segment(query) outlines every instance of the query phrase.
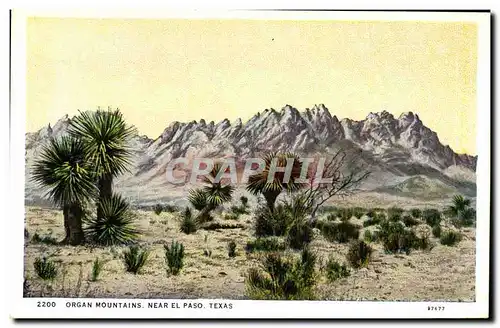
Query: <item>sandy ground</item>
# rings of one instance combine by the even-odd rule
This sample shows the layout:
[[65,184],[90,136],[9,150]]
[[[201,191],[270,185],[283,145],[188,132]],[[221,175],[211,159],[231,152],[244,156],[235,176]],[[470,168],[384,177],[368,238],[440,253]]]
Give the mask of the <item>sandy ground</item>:
[[[142,232],[140,243],[151,250],[150,257],[141,274],[136,275],[126,272],[120,256],[125,247],[105,247],[97,248],[36,244],[27,239],[25,243],[25,275],[29,280],[32,296],[131,298],[216,298],[245,299],[245,275],[250,267],[258,265],[259,254],[246,254],[244,247],[247,241],[252,238],[252,221],[250,216],[243,216],[238,220],[245,228],[209,231],[199,230],[190,236],[180,232],[176,213],[162,213],[158,216],[152,212],[137,211],[138,225]],[[442,246],[434,239],[437,246],[429,252],[413,251],[409,256],[384,254],[381,244],[371,244],[376,249],[369,267],[352,271],[350,276],[330,284],[322,274],[318,279],[316,293],[320,299],[333,300],[387,300],[410,301],[475,301],[475,228],[462,229],[465,238],[455,247]],[[26,207],[26,228],[31,236],[36,232],[43,236],[49,234],[61,241],[64,237],[62,212],[55,210]],[[184,243],[186,251],[184,268],[179,276],[168,276],[164,257],[163,244],[169,244],[173,239]],[[348,245],[328,242],[320,235],[310,244],[324,262],[331,255],[344,263]],[[46,254],[59,264],[59,274],[55,281],[47,283],[37,278],[33,268],[34,258]],[[97,282],[89,281],[92,264],[96,256],[105,261],[103,270]],[[237,243],[237,257],[229,258],[227,252],[227,243],[232,240]],[[206,247],[213,252],[209,258],[202,253]]]

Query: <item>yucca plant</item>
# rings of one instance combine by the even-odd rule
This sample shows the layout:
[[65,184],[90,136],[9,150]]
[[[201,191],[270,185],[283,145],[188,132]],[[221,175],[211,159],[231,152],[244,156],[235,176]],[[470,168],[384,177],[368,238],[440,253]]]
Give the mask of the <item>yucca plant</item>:
[[191,204],[196,210],[200,211],[204,209],[208,205],[207,194],[200,189],[191,189],[190,191],[189,189],[189,194],[188,199]]
[[[264,168],[261,172],[250,176],[248,182],[246,190],[255,195],[263,194],[268,207],[273,212],[276,200],[283,190],[294,192],[305,186],[297,181],[301,173],[301,163],[298,155],[291,153],[282,153],[272,152],[263,156]],[[288,181],[285,180],[285,172],[276,172],[269,180],[269,173],[272,172],[274,167],[286,167],[288,161],[292,161],[292,169]]]
[[131,273],[138,274],[146,263],[148,259],[150,253],[148,249],[143,249],[137,245],[133,245],[123,252],[123,260],[125,264],[126,271]]
[[316,255],[306,248],[302,251],[300,259],[296,260],[287,259],[278,253],[271,253],[267,254],[262,263],[261,269],[251,268],[248,273],[246,281],[246,293],[252,299],[289,300],[303,300],[314,299],[314,295],[313,288],[316,280],[314,267],[317,259]]
[[440,224],[441,220],[442,220],[441,213],[436,209],[425,209],[422,214],[423,217],[425,221],[430,227]]
[[94,282],[97,281],[102,270],[103,266],[103,262],[98,259],[100,258],[96,258],[93,263],[90,280]]
[[85,149],[85,157],[93,166],[99,191],[97,214],[98,219],[102,217],[102,210],[101,206],[105,200],[112,197],[112,185],[114,177],[123,173],[128,172],[132,162],[133,151],[130,143],[132,138],[136,133],[136,129],[132,126],[127,125],[122,113],[118,109],[114,110],[108,108],[108,110],[101,110],[80,112],[78,116],[72,119],[68,128],[68,132],[70,136],[83,142]]
[[186,234],[191,234],[197,231],[198,227],[198,223],[196,219],[193,215],[189,207],[186,207],[185,211],[182,214],[180,220],[180,231]]
[[474,225],[476,221],[476,210],[472,208],[468,207],[470,208],[464,208],[466,209],[459,211],[457,219],[461,226],[469,227]]
[[58,271],[56,265],[56,264],[46,257],[41,258],[37,257],[34,262],[34,267],[35,271],[38,276],[39,277],[44,280],[52,280],[56,278]]
[[298,250],[302,249],[308,245],[313,239],[313,231],[311,226],[307,220],[303,219],[297,219],[288,229],[286,235],[286,239],[288,246],[294,249]]
[[460,214],[459,213],[465,210],[470,207],[471,201],[472,200],[463,197],[462,195],[455,195],[452,200],[452,205],[448,207],[448,211],[447,211],[451,216],[456,217]]
[[170,246],[164,244],[165,256],[165,261],[168,267],[168,272],[173,275],[178,275],[180,272],[184,265],[184,248],[183,244],[173,240]]
[[116,194],[112,194],[111,196],[102,198],[99,204],[99,208],[101,209],[101,217],[96,217],[91,219],[86,230],[92,241],[97,244],[102,245],[108,245],[129,244],[133,242],[137,239],[139,232],[134,226],[134,217],[131,211],[129,203],[120,195]]
[[55,204],[61,206],[63,210],[65,237],[62,243],[68,243],[72,245],[82,244],[85,240],[82,223],[85,215],[84,209],[85,204],[95,196],[96,190],[94,179],[93,167],[86,158],[86,149],[84,143],[78,139],[65,136],[57,139],[51,139],[49,143],[43,146],[39,156],[36,160],[33,167],[32,179],[44,188],[48,190],[47,195]]
[[348,252],[346,258],[353,268],[358,268],[366,266],[369,262],[372,254],[373,253],[373,249],[363,241],[355,240],[350,243]]
[[287,210],[283,204],[279,204],[277,207],[272,210],[267,206],[261,206],[256,210],[255,217],[255,234],[257,237],[272,236],[284,236],[289,226],[293,223],[294,219]]

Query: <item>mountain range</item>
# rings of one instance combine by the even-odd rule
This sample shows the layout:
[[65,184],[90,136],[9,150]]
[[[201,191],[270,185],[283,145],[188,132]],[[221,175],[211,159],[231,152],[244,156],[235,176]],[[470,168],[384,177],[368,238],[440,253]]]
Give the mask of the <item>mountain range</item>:
[[[322,104],[301,111],[289,105],[284,106],[281,110],[269,109],[257,113],[244,124],[240,118],[231,123],[227,118],[217,123],[205,120],[170,123],[156,140],[139,134],[133,138],[131,147],[134,151],[133,165],[130,172],[116,179],[116,185],[135,202],[151,202],[185,196],[189,185],[175,186],[168,183],[164,175],[168,163],[176,157],[200,157],[211,158],[234,157],[240,160],[258,155],[268,151],[291,151],[304,155],[331,153],[340,148],[351,154],[358,154],[357,160],[372,173],[359,188],[366,191],[410,197],[443,197],[457,192],[473,198],[476,194],[475,173],[477,156],[456,153],[448,146],[443,145],[435,132],[425,126],[416,113],[408,112],[402,114],[397,118],[387,111],[369,113],[365,119],[358,121],[347,118],[339,119]],[[66,115],[55,124],[46,126],[38,131],[26,134],[26,181],[25,190],[27,203],[43,202],[44,192],[30,180],[30,167],[43,145],[51,138],[63,135],[71,119]]]

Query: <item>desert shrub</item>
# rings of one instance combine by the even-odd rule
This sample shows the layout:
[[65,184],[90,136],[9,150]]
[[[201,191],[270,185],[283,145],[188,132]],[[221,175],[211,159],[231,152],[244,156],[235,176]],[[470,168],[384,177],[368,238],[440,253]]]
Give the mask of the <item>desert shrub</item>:
[[311,225],[305,220],[297,220],[288,230],[286,234],[286,239],[288,246],[294,249],[302,249],[312,241],[313,237],[313,229]]
[[164,208],[161,204],[156,204],[155,206],[154,204],[153,210],[156,215],[160,215],[163,212]]
[[354,207],[352,210],[352,212],[353,216],[359,219],[367,213],[366,209],[361,207]]
[[237,245],[235,241],[230,241],[228,244],[228,256],[231,257],[235,257],[236,255],[236,249]]
[[387,210],[387,215],[389,220],[393,222],[396,222],[401,220],[402,219],[402,215],[404,211],[402,208],[394,207],[392,207]]
[[325,222],[319,227],[324,237],[329,241],[333,242],[335,241],[341,243],[345,243],[352,239],[356,239],[359,238],[360,230],[360,226],[344,221],[339,223],[331,222]]
[[249,214],[249,211],[248,198],[244,196],[243,195],[240,199],[241,204],[239,205],[235,205],[231,206],[231,209],[232,213],[239,216],[240,215]]
[[461,241],[462,237],[462,236],[459,232],[451,230],[447,230],[449,231],[442,232],[440,238],[440,243],[443,245],[449,246],[453,246],[457,244]]
[[413,218],[418,219],[422,217],[422,211],[418,208],[414,208],[410,210],[410,213]]
[[210,231],[214,230],[225,229],[241,229],[246,227],[242,223],[234,222],[210,222],[203,224],[201,227],[201,229]]
[[354,240],[350,243],[348,252],[346,257],[351,266],[355,268],[359,268],[368,265],[370,259],[373,252],[373,249],[363,241],[358,240]]
[[314,294],[313,289],[316,280],[314,267],[317,259],[316,255],[307,248],[302,250],[300,259],[296,260],[285,258],[279,253],[269,253],[264,259],[261,265],[261,269],[251,268],[248,273],[246,281],[246,292],[250,299],[289,300],[303,300],[314,299]]
[[325,270],[326,272],[326,276],[329,282],[334,282],[339,279],[350,276],[350,271],[347,267],[346,265],[340,263],[333,258],[331,256],[326,264]]
[[248,206],[248,198],[245,196],[241,196],[240,199],[241,204],[246,207]]
[[411,252],[412,247],[414,247],[416,238],[415,233],[410,230],[406,229],[402,222],[393,222],[386,220],[381,222],[378,228],[379,239],[381,240],[385,251],[389,253],[394,253],[403,252],[407,254]]
[[103,266],[103,262],[98,259],[100,258],[96,258],[93,263],[90,280],[94,282],[97,281],[102,270]]
[[230,213],[225,214],[223,218],[225,219],[223,220],[237,220],[239,219],[239,215],[241,214],[237,213],[236,213],[233,211]]
[[403,215],[403,221],[405,225],[405,226],[410,227],[418,225],[420,222],[416,219],[413,217],[409,215],[405,215],[404,217]]
[[56,265],[56,264],[46,257],[41,258],[37,257],[34,262],[34,267],[35,271],[38,276],[39,277],[44,280],[52,280],[56,278],[58,271]]
[[287,211],[283,205],[279,203],[273,211],[266,206],[258,207],[255,219],[255,234],[257,237],[272,236],[284,236],[288,228],[292,221],[292,219]]
[[432,227],[441,223],[441,213],[436,209],[425,209],[422,214],[422,216],[427,224]]
[[58,243],[56,239],[53,236],[49,235],[41,237],[37,232],[35,232],[32,237],[31,241],[34,243],[40,243],[50,245],[57,245]]
[[173,205],[167,204],[163,206],[163,211],[164,211],[168,213],[173,213],[179,210],[178,209],[175,205]]
[[264,238],[260,237],[253,240],[248,241],[246,245],[245,250],[250,253],[257,251],[273,252],[282,251],[286,249],[286,243],[277,237],[268,237]]
[[183,244],[173,240],[170,246],[164,244],[165,257],[165,261],[168,267],[168,272],[173,275],[178,275],[183,267],[184,263],[184,248]]
[[374,241],[373,238],[373,233],[369,230],[365,230],[363,235],[363,239],[366,243],[370,243]]
[[133,245],[123,252],[123,259],[127,272],[132,272],[130,273],[138,274],[143,267],[146,263],[150,254],[148,249],[143,249],[137,245]]
[[326,218],[329,221],[335,221],[337,218],[338,217],[336,212],[334,213],[329,213]]
[[341,208],[342,209],[339,209],[338,214],[340,217],[342,222],[343,221],[348,221],[353,217],[354,213],[353,209],[351,208]]
[[366,227],[379,224],[382,220],[383,216],[382,215],[378,215],[374,213],[373,216],[369,216],[369,218],[363,221],[363,227]]
[[374,218],[377,214],[375,210],[374,209],[370,209],[366,212],[366,216],[369,218]]
[[91,241],[97,244],[104,245],[108,245],[129,244],[134,242],[137,238],[139,233],[134,226],[134,216],[130,208],[130,204],[121,196],[117,194],[114,194],[101,200],[100,206],[103,216],[90,219],[88,226],[86,231]]
[[439,224],[432,227],[432,235],[437,238],[440,238],[442,229],[441,230],[441,226]]
[[182,214],[180,218],[180,231],[186,234],[191,234],[197,231],[198,227],[198,223],[192,213],[190,208],[186,207],[185,211]]

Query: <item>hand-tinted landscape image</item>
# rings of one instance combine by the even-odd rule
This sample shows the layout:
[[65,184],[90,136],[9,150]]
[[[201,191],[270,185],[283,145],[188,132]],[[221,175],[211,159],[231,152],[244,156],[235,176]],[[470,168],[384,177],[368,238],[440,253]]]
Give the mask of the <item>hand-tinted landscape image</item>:
[[[302,300],[475,301],[476,148],[476,25],[467,23],[232,20],[185,20],[30,18],[28,22],[27,122],[25,168],[25,297],[195,298]],[[259,159],[264,164],[244,181],[217,180],[222,173],[235,170],[239,179],[244,175],[248,159]],[[215,164],[192,181],[193,165],[200,159],[210,159]],[[290,165],[290,179],[272,169]],[[315,159],[309,170],[301,171],[305,158]],[[184,182],[171,183],[169,174]],[[179,158],[185,159],[182,165],[172,165]],[[235,167],[223,166],[230,160]]]

